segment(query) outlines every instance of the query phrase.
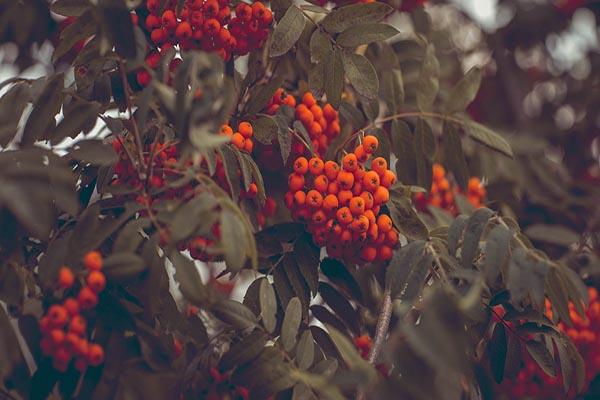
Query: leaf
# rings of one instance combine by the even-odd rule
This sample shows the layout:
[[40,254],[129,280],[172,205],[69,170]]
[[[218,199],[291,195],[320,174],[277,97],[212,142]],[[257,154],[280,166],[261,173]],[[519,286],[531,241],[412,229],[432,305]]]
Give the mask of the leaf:
[[3,383],[15,373],[20,371],[24,365],[25,361],[21,352],[21,347],[12,325],[7,314],[3,306],[0,306],[0,349],[2,356],[0,359],[0,377]]
[[504,377],[504,372],[508,347],[507,346],[506,332],[503,323],[497,323],[494,328],[492,337],[489,343],[490,355],[490,368],[496,383],[501,383]]
[[480,208],[474,212],[467,222],[463,242],[461,248],[461,257],[463,268],[471,268],[471,266],[479,249],[479,242],[484,229],[490,219],[494,213],[492,210],[485,208]]
[[49,79],[42,92],[34,101],[32,110],[25,125],[21,143],[28,146],[45,136],[49,128],[54,128],[55,120],[55,116],[59,113],[62,102],[62,91],[64,87],[64,73],[58,73]]
[[145,271],[148,267],[143,259],[135,253],[113,253],[103,260],[103,271],[109,280],[122,281],[132,279],[138,276]]
[[463,153],[462,144],[459,134],[453,124],[444,122],[443,131],[443,143],[444,165],[451,171],[459,186],[466,193],[469,177],[469,173],[465,157]]
[[263,352],[266,342],[263,332],[255,332],[243,338],[237,343],[233,344],[230,348],[221,358],[218,365],[220,371],[228,371],[238,366],[240,366],[252,361],[258,357]]
[[224,256],[228,269],[234,272],[238,272],[244,267],[248,253],[248,249],[251,245],[248,241],[249,232],[245,229],[241,229],[247,222],[241,221],[239,216],[228,209],[223,209],[220,215],[221,241],[224,248]]
[[278,126],[276,121],[270,116],[262,116],[254,121],[253,122],[253,135],[252,137],[262,144],[271,144],[278,136]]
[[[75,105],[69,111],[49,135],[51,143],[56,144],[58,143],[67,137],[74,138],[82,132],[87,133],[89,127],[94,127],[100,111],[100,106],[98,103],[92,102],[77,101]],[[114,149],[112,154],[116,154]]]
[[413,136],[409,127],[406,122],[399,120],[393,120],[391,124],[391,135],[393,151],[397,159],[395,167],[397,177],[400,182],[406,185],[417,183],[416,176],[416,166],[417,162],[415,144],[413,140]]
[[391,290],[392,299],[400,299],[404,301],[411,302],[418,296],[427,274],[431,268],[432,256],[429,252],[425,252],[425,241],[419,240],[408,244],[395,253],[386,271],[386,287]]
[[511,158],[514,156],[511,148],[504,138],[490,129],[474,121],[465,121],[465,130],[469,137],[493,150]]
[[289,352],[295,347],[299,328],[302,318],[302,306],[300,301],[297,297],[293,297],[289,302],[286,308],[283,322],[281,330],[281,341],[285,350]]
[[507,351],[505,363],[505,367],[503,377],[511,379],[515,379],[518,375],[521,369],[521,363],[522,359],[521,352],[521,343],[519,338],[514,335],[510,335],[508,338],[507,347]]
[[469,218],[464,215],[458,215],[450,226],[448,233],[448,248],[449,252],[452,256],[456,256],[456,253],[461,239],[465,230]]
[[50,8],[53,12],[63,16],[73,16],[77,17],[81,15],[90,7],[90,3],[86,0],[57,0],[50,5]]
[[[383,99],[387,104],[391,112],[395,113],[399,107],[403,105],[405,96],[403,78],[401,70],[398,68],[392,68],[394,69],[380,72],[381,83],[380,87]],[[398,121],[397,119],[392,122]]]
[[386,4],[373,2],[373,3],[356,4],[337,8],[331,12],[322,20],[321,24],[324,29],[331,33],[337,33],[342,32],[351,27],[362,24],[377,22],[383,19],[384,17],[393,12],[393,8]]
[[356,129],[360,129],[364,126],[365,120],[362,112],[359,108],[352,104],[344,101],[340,105],[339,110],[339,114],[341,118],[345,120],[352,125],[352,127]]
[[173,251],[169,257],[175,270],[174,278],[179,284],[179,289],[186,299],[195,304],[201,305],[207,301],[207,290],[193,261],[184,256],[177,251]]
[[276,312],[277,314],[277,301],[274,289],[273,288],[266,278],[260,279],[259,299],[260,307],[263,324],[269,333],[273,333],[276,327],[277,323]]
[[556,377],[556,373],[554,359],[550,353],[545,345],[537,341],[531,340],[526,341],[526,348],[528,352],[545,373],[552,377]]
[[315,29],[311,36],[309,43],[310,55],[312,63],[322,63],[327,62],[327,58],[332,52],[332,45],[330,36],[325,33],[319,29]]
[[28,82],[21,82],[16,84],[5,93],[0,99],[0,146],[6,147],[13,138],[17,131],[18,125],[24,110],[30,101],[32,95],[30,86]]
[[526,228],[524,232],[531,240],[552,244],[563,247],[567,247],[580,241],[580,235],[572,230],[562,225],[540,224],[542,223],[532,225]]
[[502,225],[498,225],[492,229],[487,238],[484,255],[484,270],[486,281],[491,287],[501,271],[504,272],[503,276],[506,276],[506,266],[510,249],[510,241],[512,236],[512,232]]
[[313,245],[306,236],[304,236],[294,243],[294,256],[304,279],[310,288],[313,295],[317,294],[319,274],[319,254],[320,250]]
[[122,57],[128,59],[133,59],[136,55],[136,44],[130,12],[122,0],[98,0],[95,10],[99,18],[102,36],[107,42],[106,47],[112,49],[113,45],[117,54]]
[[313,338],[311,332],[307,328],[302,334],[298,343],[296,354],[296,361],[300,370],[305,370],[311,367],[313,363],[314,359],[314,353],[315,347]]
[[432,187],[433,173],[433,165],[432,160],[435,153],[435,140],[431,128],[424,119],[419,119],[416,125],[413,138],[415,151],[416,163],[416,184],[428,190]]
[[330,285],[324,282],[319,282],[319,293],[332,310],[334,314],[343,321],[346,327],[356,336],[360,336],[360,325],[357,313],[347,299],[341,293],[337,291]]
[[478,67],[472,67],[465,75],[452,89],[445,103],[446,112],[451,114],[459,111],[463,111],[475,98],[480,86],[482,78],[482,70]]
[[310,289],[304,278],[295,258],[294,258],[290,252],[284,258],[282,266],[285,270],[286,275],[293,288],[294,293],[299,299],[301,301],[303,314],[305,317],[308,313],[308,309],[310,304],[311,296]]
[[435,54],[435,49],[433,45],[429,44],[426,49],[419,76],[418,82],[417,95],[416,93],[418,108],[422,111],[429,111],[431,108],[433,103],[437,96],[439,88],[439,81],[440,67],[439,62]]
[[301,121],[297,120],[295,120],[293,124],[294,131],[296,135],[300,135],[308,147],[307,149],[312,157],[316,156],[315,155],[315,151],[313,146],[312,141],[306,129]]
[[211,311],[218,319],[239,329],[244,330],[254,327],[258,324],[255,316],[250,309],[241,303],[234,300],[221,300],[212,305]]
[[101,165],[112,164],[118,161],[118,156],[112,147],[112,146],[106,144],[100,140],[83,140],[75,143],[73,147],[69,151],[70,156],[74,159],[88,162],[94,165]]
[[377,96],[379,89],[379,83],[375,69],[369,60],[364,56],[351,52],[344,51],[341,56],[344,70],[348,79],[356,91],[361,95],[369,99],[373,99]]
[[280,147],[282,160],[284,165],[287,163],[288,158],[291,151],[291,135],[289,129],[288,121],[282,115],[276,114],[274,119],[278,126],[278,140]]
[[327,329],[332,340],[349,369],[362,373],[367,380],[371,380],[376,377],[376,373],[372,366],[364,360],[362,359],[353,343],[344,335],[333,327],[327,326]]
[[510,298],[513,305],[518,306],[528,294],[534,306],[539,307],[543,306],[546,282],[546,275],[548,268],[546,262],[537,259],[530,255],[522,248],[516,248],[513,252],[508,271],[507,287],[510,291]]
[[424,240],[428,238],[429,234],[428,230],[415,211],[409,198],[392,190],[390,193],[390,200],[387,204],[393,223],[403,235],[410,239],[420,239]]
[[309,308],[314,317],[324,324],[330,325],[342,332],[347,333],[347,328],[341,320],[337,316],[332,313],[326,308],[322,306],[318,305],[313,305]]
[[269,53],[270,57],[277,57],[286,54],[299,39],[304,29],[306,22],[306,20],[301,10],[296,5],[291,5],[286,12],[282,19],[278,23],[272,35]]
[[97,23],[91,10],[87,10],[82,15],[77,18],[62,31],[58,45],[55,49],[54,53],[52,57],[52,61],[55,62],[63,56],[77,43],[82,40],[89,38],[97,32]]
[[341,50],[335,48],[330,54],[329,61],[324,66],[324,81],[323,88],[327,97],[327,101],[336,109],[338,109],[340,104],[344,83],[344,64],[342,59]]
[[366,24],[355,25],[348,28],[339,34],[336,40],[339,46],[352,48],[364,44],[386,40],[394,36],[400,32],[397,29],[390,25],[382,23],[364,23]]

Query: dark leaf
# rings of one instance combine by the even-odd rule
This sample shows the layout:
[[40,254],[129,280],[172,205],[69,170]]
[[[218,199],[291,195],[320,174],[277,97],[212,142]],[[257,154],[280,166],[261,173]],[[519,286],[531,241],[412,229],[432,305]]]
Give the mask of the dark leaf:
[[271,57],[277,57],[286,54],[298,40],[304,29],[306,22],[306,20],[300,9],[296,5],[291,5],[287,10],[284,16],[278,23],[272,35],[269,53]]
[[289,302],[286,308],[283,322],[281,330],[281,341],[285,350],[289,352],[295,347],[299,328],[302,320],[302,305],[300,301],[297,297],[293,297]]
[[226,371],[233,369],[234,367],[243,365],[255,359],[263,352],[266,342],[264,335],[260,332],[255,332],[245,337],[239,342],[231,346],[231,348],[224,354],[219,362],[219,370]]
[[136,278],[148,268],[144,260],[139,256],[133,253],[113,253],[106,258],[103,263],[103,271],[109,280],[122,281]]
[[[394,68],[389,70],[380,72],[381,83],[380,87],[383,99],[387,104],[391,112],[395,113],[399,107],[403,105],[405,96],[403,78],[401,70],[398,68]],[[393,122],[401,122],[405,124],[403,121],[394,120]]]
[[[260,90],[260,91],[252,96],[252,100],[248,106],[248,115],[252,116],[262,110],[269,101],[273,96],[275,94],[276,90],[280,88],[284,80],[284,76],[275,76],[270,79]],[[289,9],[295,8],[294,6]]]
[[435,54],[435,47],[431,44],[427,46],[422,64],[418,82],[417,95],[417,102],[418,106],[421,111],[426,111],[430,110],[437,96],[439,87],[439,81],[440,67],[439,62]]
[[324,81],[323,88],[327,97],[327,101],[336,109],[338,109],[340,104],[344,83],[344,69],[345,67],[342,58],[342,51],[336,48],[330,53],[329,60],[324,66]]
[[263,144],[270,144],[277,139],[278,135],[278,126],[275,120],[270,116],[262,116],[254,121],[253,122],[253,138],[259,142]]
[[562,225],[539,224],[529,225],[524,232],[531,240],[541,242],[548,243],[563,247],[567,247],[580,241],[580,235],[572,230]]
[[31,89],[28,82],[21,82],[16,84],[5,94],[0,99],[0,146],[6,147],[16,134],[18,125],[25,108],[31,100]]
[[[89,127],[93,127],[98,117],[98,113],[100,112],[100,107],[98,103],[93,103],[78,101],[69,111],[49,135],[49,139],[53,144],[57,144],[66,137],[74,138],[83,131],[88,131]],[[114,150],[111,151],[115,154]]]
[[211,311],[218,319],[239,329],[245,330],[256,326],[257,322],[256,317],[249,308],[244,305],[243,304],[233,300],[221,300],[212,305]]
[[356,336],[360,336],[360,325],[357,313],[345,296],[344,296],[328,284],[324,282],[319,282],[319,293],[332,310],[336,316],[341,319],[351,332]]
[[462,190],[466,192],[469,178],[469,173],[465,157],[463,153],[461,139],[453,124],[447,123],[445,121],[443,130],[444,134],[443,139],[443,143],[444,165],[451,171],[459,186]]
[[345,101],[340,103],[339,112],[341,118],[342,118],[352,125],[352,127],[356,129],[360,129],[364,126],[365,120],[361,111],[354,105]]
[[413,136],[409,127],[404,121],[398,120],[393,120],[391,124],[391,134],[393,151],[397,159],[395,169],[398,180],[405,185],[417,183],[416,174],[416,168],[417,162],[415,144],[413,140]]
[[343,68],[349,81],[357,92],[368,99],[373,99],[377,96],[379,89],[379,83],[375,69],[369,60],[364,56],[351,52],[344,51],[341,55],[342,58]]
[[479,242],[484,229],[490,219],[494,213],[492,210],[485,208],[480,208],[474,212],[467,222],[465,230],[464,239],[461,248],[461,258],[463,267],[470,268],[479,250]]
[[490,352],[490,367],[495,381],[498,383],[502,382],[504,375],[505,365],[507,353],[507,345],[506,332],[503,323],[497,323],[494,328],[491,340],[489,344]]
[[491,285],[495,282],[501,271],[505,277],[506,273],[506,264],[508,259],[510,240],[512,236],[512,232],[502,225],[498,225],[492,229],[487,238],[485,250],[484,267],[484,271],[487,283]]
[[[193,261],[184,256],[177,251],[173,251],[169,257],[175,269],[174,279],[179,283],[179,289],[185,298],[195,304],[202,305],[207,301],[208,292],[204,284],[203,284],[197,268]],[[223,303],[223,314],[227,316],[227,311],[231,310]],[[218,318],[219,316],[216,311],[213,311]],[[228,320],[223,319],[224,321],[229,322]],[[230,312],[234,313],[235,309]]]
[[74,45],[80,41],[88,38],[95,34],[97,30],[97,23],[91,10],[88,10],[83,13],[62,31],[59,43],[54,52],[52,57],[52,61],[56,61],[66,54]]
[[428,230],[415,211],[409,198],[391,189],[390,194],[390,200],[387,204],[390,211],[390,216],[394,224],[403,235],[410,239],[419,239],[424,240],[428,238],[429,234]]
[[313,295],[317,294],[319,271],[319,255],[320,249],[316,248],[305,236],[295,242],[294,247],[294,256],[304,279],[310,288]]
[[536,258],[529,254],[522,248],[517,248],[513,252],[508,271],[508,276],[507,287],[510,291],[511,302],[516,306],[520,304],[528,294],[531,300],[536,307],[541,307],[544,303],[544,299],[546,280],[546,275],[548,268],[547,263]]
[[83,14],[90,6],[89,1],[85,0],[58,0],[53,2],[50,7],[52,11],[60,15],[65,16],[72,16],[77,17]]
[[526,348],[528,352],[545,373],[552,377],[556,377],[556,370],[553,356],[550,353],[545,345],[537,341],[529,340],[526,344]]
[[467,121],[465,124],[465,130],[469,137],[491,149],[502,154],[512,158],[514,156],[511,148],[504,138],[490,129],[474,121]]
[[296,361],[298,366],[301,370],[305,370],[311,367],[314,361],[314,354],[315,346],[313,338],[311,332],[307,328],[302,334],[298,343],[296,354]]
[[23,133],[22,142],[23,145],[31,145],[36,141],[46,136],[47,131],[55,127],[55,116],[59,113],[62,102],[62,91],[64,87],[64,73],[59,73],[51,77],[44,88],[42,92],[34,101],[33,108],[25,125]]
[[381,20],[387,15],[393,12],[393,8],[386,4],[380,3],[366,3],[360,4],[350,5],[338,8],[328,14],[321,23],[323,27],[329,32],[334,33],[342,32],[351,27],[362,24],[377,22]]
[[408,244],[396,252],[386,271],[386,285],[390,290],[393,299],[402,299],[403,301],[412,302],[420,292],[426,276],[431,267],[432,257],[430,253],[425,251],[425,242],[420,240]]
[[69,151],[71,157],[76,160],[89,162],[90,164],[97,165],[113,164],[118,160],[118,156],[112,147],[99,140],[83,140],[75,143]]
[[472,67],[465,75],[452,89],[445,104],[446,104],[445,108],[448,113],[452,113],[462,111],[475,99],[481,83],[482,75],[481,69],[477,67]]
[[386,40],[394,36],[400,32],[391,25],[380,23],[366,23],[364,24],[356,25],[352,26],[340,33],[336,40],[339,46],[352,48],[364,44]]

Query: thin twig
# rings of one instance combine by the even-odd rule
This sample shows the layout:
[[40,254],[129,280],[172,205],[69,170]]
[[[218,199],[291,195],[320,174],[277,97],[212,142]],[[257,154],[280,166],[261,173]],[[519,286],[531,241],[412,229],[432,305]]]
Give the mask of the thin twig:
[[388,332],[389,325],[392,313],[392,306],[391,291],[389,288],[385,290],[381,309],[377,323],[375,337],[370,350],[367,361],[373,365],[378,357]]

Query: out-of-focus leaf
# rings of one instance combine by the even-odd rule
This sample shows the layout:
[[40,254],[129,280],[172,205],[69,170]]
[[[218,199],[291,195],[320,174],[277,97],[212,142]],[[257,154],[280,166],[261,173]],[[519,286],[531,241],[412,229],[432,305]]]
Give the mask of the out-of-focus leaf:
[[386,3],[369,3],[350,5],[338,8],[328,14],[321,23],[324,29],[332,33],[337,33],[342,32],[351,27],[362,24],[377,22],[381,20],[387,15],[393,12],[393,8]]
[[480,208],[474,212],[467,222],[465,230],[464,239],[461,248],[462,249],[461,254],[462,265],[466,268],[470,268],[479,249],[479,242],[484,229],[493,214],[492,210],[485,208]]
[[49,135],[49,139],[53,144],[57,144],[66,137],[74,138],[83,131],[87,131],[89,126],[93,127],[98,117],[98,113],[100,112],[100,104],[93,102],[94,103],[78,101],[70,111],[64,117],[53,130]]
[[60,15],[65,16],[73,16],[77,17],[83,14],[90,6],[89,1],[83,0],[58,0],[53,2],[50,7],[52,11]]
[[490,129],[474,121],[467,121],[465,124],[465,130],[468,136],[478,142],[495,151],[512,158],[514,156],[511,148],[504,138]]
[[453,124],[447,123],[445,121],[443,130],[444,134],[442,147],[444,156],[444,164],[453,174],[460,188],[466,192],[469,177],[469,173],[465,157],[463,153],[461,139]]
[[6,147],[13,138],[16,133],[21,117],[25,108],[31,99],[31,89],[28,82],[21,82],[16,84],[5,94],[0,99],[0,146]]
[[34,100],[33,109],[29,116],[24,128],[23,135],[21,143],[28,146],[33,144],[36,141],[46,136],[47,131],[55,127],[55,117],[60,110],[62,102],[62,91],[64,87],[64,73],[59,73],[51,77],[44,88],[41,94]]
[[413,208],[411,199],[391,189],[390,194],[390,200],[387,205],[390,211],[390,215],[394,224],[402,234],[411,239],[427,239],[429,233],[427,228]]
[[144,260],[139,256],[133,253],[113,253],[106,258],[103,263],[103,271],[109,280],[122,281],[132,279],[137,277],[148,268]]
[[283,17],[277,24],[272,36],[269,52],[271,57],[277,57],[286,54],[298,40],[304,29],[306,23],[306,19],[299,8],[292,4],[288,9]]
[[391,290],[392,299],[400,299],[404,301],[411,302],[418,296],[425,279],[431,267],[432,260],[432,256],[429,252],[425,252],[425,242],[420,240],[412,242],[403,247],[395,254],[386,271],[386,286]]
[[528,294],[536,307],[541,307],[544,303],[544,298],[546,281],[546,277],[548,266],[546,262],[537,259],[530,255],[522,248],[516,248],[513,253],[509,267],[508,274],[507,288],[510,290],[510,295],[512,303],[517,305],[523,301]]
[[440,65],[435,53],[435,47],[430,43],[426,48],[418,82],[417,95],[417,102],[418,106],[421,111],[429,111],[438,94],[439,84]]
[[[262,110],[269,101],[273,96],[278,88],[280,88],[284,80],[284,76],[275,76],[269,80],[267,84],[262,87],[258,93],[254,94],[251,101],[248,106],[248,114],[251,116]],[[289,9],[295,8],[294,6]]]
[[250,362],[260,355],[264,349],[266,342],[264,335],[260,332],[255,332],[245,337],[239,342],[231,346],[231,347],[222,357],[219,362],[219,369],[225,371],[230,370],[237,366],[240,366],[249,362]]
[[[179,289],[185,298],[189,300],[190,302],[201,305],[207,301],[207,291],[206,287],[202,282],[200,275],[193,261],[192,261],[177,251],[173,251],[169,257],[175,269],[175,279],[179,284]],[[222,314],[226,314],[226,311],[230,309],[223,305],[224,310]]]
[[64,55],[78,42],[88,38],[95,34],[97,30],[97,23],[92,12],[89,10],[83,13],[64,29],[61,34],[59,43],[54,52],[52,57],[52,61],[56,61]]
[[221,300],[212,305],[211,311],[218,319],[239,329],[243,330],[257,326],[257,321],[256,317],[249,308],[244,305],[243,304],[233,300]]
[[413,136],[409,127],[404,121],[398,120],[393,120],[391,124],[391,134],[393,151],[397,159],[395,167],[397,177],[400,182],[406,185],[417,183],[416,172],[416,166],[417,162],[415,144],[413,140]]
[[[381,83],[380,87],[382,94],[382,99],[386,102],[392,113],[395,113],[404,102],[405,95],[404,90],[403,76],[401,70],[398,68],[394,68],[388,71],[384,71],[380,73]],[[392,121],[396,122],[397,120]]]
[[565,226],[560,225],[540,224],[542,223],[528,226],[524,232],[531,240],[536,241],[553,244],[558,246],[567,247],[580,240],[580,235]]
[[492,286],[501,271],[505,277],[506,273],[506,265],[508,260],[510,240],[512,236],[512,232],[502,225],[498,225],[492,229],[487,238],[485,250],[484,267],[484,271],[487,283]]
[[97,165],[103,165],[115,163],[118,159],[117,154],[111,146],[104,143],[100,140],[83,140],[75,143],[72,149],[69,150],[71,157],[77,160],[89,162],[90,164]]
[[526,348],[528,352],[545,373],[552,377],[556,377],[556,369],[554,359],[550,353],[545,345],[537,341],[529,340],[526,344]]
[[465,75],[452,89],[445,104],[445,108],[448,113],[452,113],[462,111],[475,99],[481,83],[482,75],[482,70],[478,67],[472,67]]

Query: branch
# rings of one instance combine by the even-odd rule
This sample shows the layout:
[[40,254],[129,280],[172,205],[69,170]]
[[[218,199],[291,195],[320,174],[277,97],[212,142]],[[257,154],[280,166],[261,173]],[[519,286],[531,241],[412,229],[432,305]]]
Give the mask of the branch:
[[376,327],[376,334],[369,353],[367,361],[373,366],[380,353],[384,341],[387,335],[392,313],[392,306],[391,291],[389,288],[385,290],[380,313]]

